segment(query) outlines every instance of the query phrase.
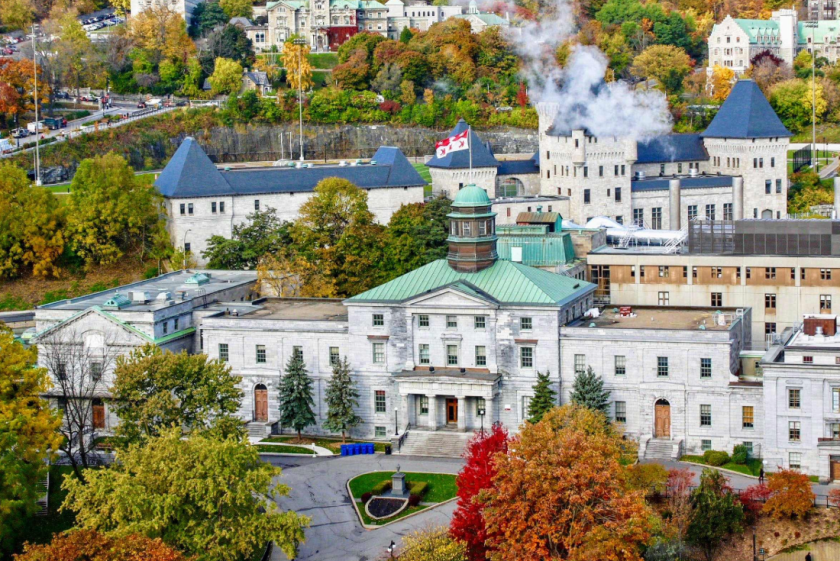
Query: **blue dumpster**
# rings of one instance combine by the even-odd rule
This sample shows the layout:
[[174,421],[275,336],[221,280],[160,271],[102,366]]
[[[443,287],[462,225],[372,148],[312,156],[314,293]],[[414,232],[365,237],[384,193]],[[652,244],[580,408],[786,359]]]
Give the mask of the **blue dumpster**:
[[356,449],[356,445],[352,444],[351,444],[349,445],[348,446],[348,455],[354,455],[358,454],[357,447]]
[[353,445],[354,449],[354,454],[356,454],[357,455],[362,453],[361,446],[360,444],[355,444]]
[[368,454],[374,454],[375,452],[374,444],[373,443],[369,443],[367,444],[366,445]]
[[347,446],[343,444],[340,446],[340,450],[341,456],[347,456]]

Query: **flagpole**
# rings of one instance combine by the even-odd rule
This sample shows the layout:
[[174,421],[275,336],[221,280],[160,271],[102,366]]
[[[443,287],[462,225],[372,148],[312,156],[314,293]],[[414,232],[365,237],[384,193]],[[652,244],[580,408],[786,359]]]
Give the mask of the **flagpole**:
[[469,170],[470,184],[474,184],[473,180],[472,161],[472,150],[471,131],[471,127],[472,126],[468,125],[468,135],[467,135],[469,154]]

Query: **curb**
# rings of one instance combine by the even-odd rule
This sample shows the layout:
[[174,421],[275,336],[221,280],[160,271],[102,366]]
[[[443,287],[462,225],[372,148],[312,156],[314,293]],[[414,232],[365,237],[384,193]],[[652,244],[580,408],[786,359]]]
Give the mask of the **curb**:
[[760,478],[757,476],[750,475],[716,466],[707,465],[688,461],[678,460],[678,463],[699,466],[706,468],[714,469],[722,472],[744,477],[756,480]]

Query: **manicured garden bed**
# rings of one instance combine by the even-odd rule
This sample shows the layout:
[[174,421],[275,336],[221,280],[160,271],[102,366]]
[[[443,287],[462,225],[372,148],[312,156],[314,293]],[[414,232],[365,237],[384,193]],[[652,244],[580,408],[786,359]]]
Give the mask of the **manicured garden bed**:
[[713,467],[718,467],[756,477],[759,475],[762,464],[761,460],[754,458],[748,459],[746,464],[737,464],[731,461],[720,466],[712,466],[705,461],[703,456],[689,455],[685,455],[681,457],[681,461]]
[[314,451],[310,448],[298,446],[278,445],[258,445],[255,446],[259,452],[266,453],[285,453],[304,454],[313,455]]
[[410,487],[415,484],[425,484],[425,490],[422,496],[422,504],[407,507],[395,516],[380,520],[371,519],[365,512],[362,495],[371,493],[378,485],[381,489],[383,482],[389,482],[395,471],[382,471],[363,474],[351,479],[348,485],[359,512],[362,522],[367,525],[383,525],[451,499],[455,497],[457,492],[456,475],[450,474],[421,473],[405,472],[406,484]]
[[[326,448],[336,454],[340,454],[341,438],[337,439],[324,437],[311,437],[303,436],[299,441],[296,435],[283,435],[279,436],[272,436],[264,439],[260,442],[287,443],[291,445],[301,444],[305,444],[309,445],[314,444],[321,447]],[[390,443],[381,442],[373,442],[375,451],[378,452],[385,452],[385,446]],[[365,442],[369,443],[373,441],[368,441],[347,439],[344,443],[348,444],[361,443]]]

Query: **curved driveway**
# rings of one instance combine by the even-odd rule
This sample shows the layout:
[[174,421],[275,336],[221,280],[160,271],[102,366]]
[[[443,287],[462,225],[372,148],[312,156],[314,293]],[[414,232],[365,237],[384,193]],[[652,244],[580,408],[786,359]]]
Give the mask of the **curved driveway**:
[[[399,463],[400,470],[410,472],[457,473],[464,463],[461,459],[374,455],[320,458],[263,456],[263,460],[282,468],[283,472],[278,481],[291,487],[290,495],[279,500],[280,506],[308,516],[312,519],[310,527],[306,530],[306,543],[301,545],[297,560],[340,561],[372,561],[382,558],[391,540],[399,544],[402,536],[429,525],[447,525],[456,505],[454,501],[376,530],[366,530],[361,526],[346,489],[347,482],[354,476],[371,471],[394,471]],[[279,549],[275,549],[271,560],[280,561],[288,559]]]

